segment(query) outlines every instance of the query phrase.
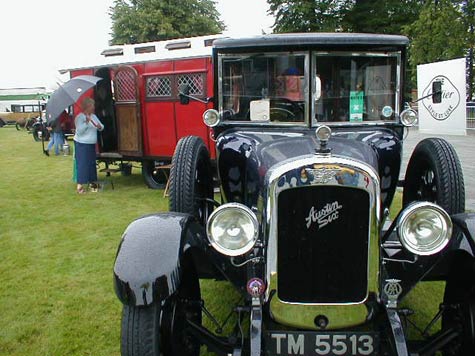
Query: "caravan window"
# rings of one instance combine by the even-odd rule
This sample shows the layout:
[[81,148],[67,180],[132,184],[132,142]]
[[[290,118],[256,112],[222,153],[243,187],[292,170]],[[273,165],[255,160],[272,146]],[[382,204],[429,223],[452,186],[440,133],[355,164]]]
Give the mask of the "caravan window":
[[172,94],[172,80],[171,76],[152,76],[147,78],[146,83],[146,94],[147,98],[171,98]]

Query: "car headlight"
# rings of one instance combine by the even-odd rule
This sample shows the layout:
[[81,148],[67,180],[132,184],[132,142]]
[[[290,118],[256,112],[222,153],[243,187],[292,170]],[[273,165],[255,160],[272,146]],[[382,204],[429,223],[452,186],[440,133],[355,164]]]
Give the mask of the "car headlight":
[[418,119],[418,115],[416,111],[412,109],[406,109],[401,113],[400,118],[400,120],[403,125],[407,127],[411,127],[415,125]]
[[207,109],[203,114],[203,120],[206,126],[210,127],[214,127],[218,125],[220,121],[220,116],[217,110],[211,109]]
[[437,205],[429,202],[417,202],[411,204],[405,208],[398,218],[398,232],[399,238],[403,246],[409,251],[418,255],[431,255],[440,252],[446,246],[450,239],[452,234],[452,222],[447,212]]
[[220,253],[230,256],[239,256],[251,250],[257,240],[258,234],[258,222],[256,216],[247,206],[237,203],[228,203],[221,206],[214,211],[209,218],[207,224],[207,232],[208,238],[212,246]]

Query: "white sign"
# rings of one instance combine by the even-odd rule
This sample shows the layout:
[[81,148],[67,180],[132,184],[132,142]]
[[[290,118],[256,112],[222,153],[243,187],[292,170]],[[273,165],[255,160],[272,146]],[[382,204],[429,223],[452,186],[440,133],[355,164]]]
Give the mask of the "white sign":
[[270,119],[270,101],[265,99],[263,100],[255,100],[250,102],[250,117],[251,121],[269,121]]
[[417,65],[418,98],[425,98],[419,102],[419,130],[424,133],[436,134],[459,135],[466,135],[466,81],[465,72],[466,62],[464,58],[421,65]]

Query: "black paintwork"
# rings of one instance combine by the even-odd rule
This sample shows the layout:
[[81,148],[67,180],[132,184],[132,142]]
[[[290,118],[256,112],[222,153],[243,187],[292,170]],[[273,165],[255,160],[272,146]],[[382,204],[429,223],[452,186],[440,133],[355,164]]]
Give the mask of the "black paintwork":
[[314,47],[326,46],[330,46],[334,47],[343,46],[347,48],[351,46],[363,46],[366,48],[373,46],[384,47],[382,46],[403,47],[407,46],[409,42],[408,38],[404,36],[376,34],[352,33],[291,33],[287,34],[276,34],[234,39],[232,38],[219,39],[213,42],[213,47],[217,49],[223,49],[227,50],[254,47],[277,47],[279,48],[291,46],[310,46]]
[[117,254],[114,269],[114,284],[117,296],[125,304],[140,306],[145,306],[165,299],[177,290],[180,280],[180,263],[188,250],[193,247],[200,246],[203,250],[206,239],[203,228],[190,215],[174,213],[164,213],[145,216],[138,219],[131,223],[124,232]]
[[[390,252],[386,249],[382,249],[382,256],[385,260],[381,267],[381,291],[387,278],[400,280],[402,288],[402,292],[398,299],[402,299],[416,284],[422,280],[446,280],[450,267],[454,258],[457,258],[461,253],[475,256],[475,214],[470,214],[464,213],[451,216],[454,226],[454,231],[453,236],[447,247],[441,252],[432,256],[416,256],[408,252],[402,248]],[[383,242],[390,241],[398,241],[397,231],[389,231],[387,237]],[[381,299],[385,300],[386,296],[383,294]]]
[[[283,131],[282,128],[247,128],[245,129],[232,129],[223,132],[217,139],[217,156],[219,173],[223,195],[226,201],[234,201],[243,203],[248,206],[257,206],[258,197],[265,192],[264,179],[267,172],[272,166],[285,160],[313,153],[319,146],[316,139],[314,130],[302,128]],[[379,175],[381,183],[382,203],[382,208],[388,208],[394,195],[398,180],[402,155],[402,139],[399,130],[394,130],[382,127],[372,128],[348,128],[334,129],[334,134],[329,143],[333,155],[346,157],[364,162],[372,166]]]
[[200,278],[226,279],[232,282],[236,288],[245,293],[246,277],[245,271],[232,265],[229,259],[210,248],[204,228],[195,218],[188,214],[172,213],[157,213],[139,218],[131,223],[124,232],[116,257],[114,268],[114,285],[116,293],[122,303],[137,306],[146,306],[158,301],[164,300],[176,291],[181,279],[181,263],[186,258],[191,258]]

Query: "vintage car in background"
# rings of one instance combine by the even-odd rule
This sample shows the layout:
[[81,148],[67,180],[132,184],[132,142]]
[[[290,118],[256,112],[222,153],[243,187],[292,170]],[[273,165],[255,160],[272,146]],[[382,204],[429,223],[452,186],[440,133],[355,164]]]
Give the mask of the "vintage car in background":
[[[416,122],[417,113],[406,107],[403,98],[407,37],[366,34],[316,34],[272,35],[240,39],[220,39],[213,43],[214,87],[214,107],[203,113],[203,120],[212,131],[220,189],[219,199],[213,192],[213,171],[207,146],[199,136],[186,136],[179,141],[172,160],[170,191],[170,212],[146,215],[130,223],[123,235],[114,264],[114,283],[117,296],[123,304],[121,345],[122,355],[199,355],[201,344],[217,355],[430,355],[475,355],[475,215],[465,214],[464,180],[459,160],[452,146],[440,138],[423,139],[412,153],[403,182],[399,178],[405,130]],[[201,314],[210,315],[201,297],[199,279],[228,280],[242,295],[242,301],[228,308],[237,314],[234,332],[224,336],[204,326]],[[446,281],[445,294],[437,314],[418,338],[409,339],[407,326],[412,314],[419,312],[400,305],[408,293],[421,281]],[[402,187],[403,207],[392,221],[388,215],[398,186]],[[185,86],[180,87],[181,104],[185,107],[195,100]],[[432,327],[441,320],[441,330]]]

